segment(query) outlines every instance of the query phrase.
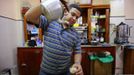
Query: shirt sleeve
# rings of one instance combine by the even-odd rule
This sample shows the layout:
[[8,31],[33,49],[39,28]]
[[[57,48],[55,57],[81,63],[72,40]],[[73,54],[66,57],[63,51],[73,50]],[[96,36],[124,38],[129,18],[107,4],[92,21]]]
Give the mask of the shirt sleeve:
[[48,22],[45,16],[41,15],[40,18],[40,25],[39,23],[40,28],[43,28],[41,29],[46,30],[47,26],[48,26]]
[[75,46],[74,50],[75,49],[74,53],[75,51],[75,54],[80,54],[81,52],[81,40],[79,34],[76,40]]

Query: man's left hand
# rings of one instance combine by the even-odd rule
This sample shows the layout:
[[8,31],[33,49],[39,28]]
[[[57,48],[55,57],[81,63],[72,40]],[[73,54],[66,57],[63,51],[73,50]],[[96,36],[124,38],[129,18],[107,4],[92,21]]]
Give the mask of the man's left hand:
[[75,67],[77,70],[75,74],[76,75],[84,75],[83,72],[81,64],[77,63],[75,63],[75,65],[74,63],[72,67]]

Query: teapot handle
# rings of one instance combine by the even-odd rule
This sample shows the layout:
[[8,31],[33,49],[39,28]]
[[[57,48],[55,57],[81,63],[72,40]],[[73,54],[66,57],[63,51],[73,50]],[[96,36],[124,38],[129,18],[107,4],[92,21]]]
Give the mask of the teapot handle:
[[130,26],[129,29],[129,37],[130,35],[130,29],[134,26]]

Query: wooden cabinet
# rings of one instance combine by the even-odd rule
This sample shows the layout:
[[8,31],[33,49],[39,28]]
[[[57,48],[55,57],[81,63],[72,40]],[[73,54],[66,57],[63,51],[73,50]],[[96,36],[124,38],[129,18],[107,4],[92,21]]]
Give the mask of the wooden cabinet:
[[[19,75],[38,75],[40,69],[40,65],[42,58],[42,48],[38,48],[34,47],[33,48],[23,47],[18,47],[17,50],[17,59],[18,63]],[[84,73],[84,75],[91,75],[90,72],[91,74],[90,65],[91,67],[90,62],[91,62],[88,57],[88,53],[90,52],[94,52],[103,51],[103,50],[105,51],[109,51],[114,58],[114,60],[112,64],[112,72],[114,75],[115,69],[115,56],[116,58],[115,54],[115,50],[116,51],[114,46],[106,47],[100,47],[88,46],[86,47],[82,46],[82,62],[81,62]]]
[[[116,50],[115,46],[105,47],[100,47],[102,46],[98,47],[94,47],[92,46],[90,47],[82,47],[82,66],[84,73],[84,75],[91,75],[91,71],[90,67],[91,65],[92,67],[91,62],[88,57],[89,53],[94,52],[105,51],[109,51],[113,57],[114,59],[114,61],[112,63],[112,74],[115,74],[115,62],[116,58],[115,60],[116,56]],[[97,69],[96,68],[96,70],[97,70]]]
[[109,27],[110,13],[110,5],[80,5],[80,6],[83,10],[82,19],[82,23],[85,24],[85,23],[88,24],[88,28],[87,26],[88,32],[88,37],[87,35],[89,43],[92,43],[90,42],[96,40],[96,38],[99,38],[99,40],[102,36],[104,39],[103,43],[104,42],[110,43],[109,42]]
[[[104,38],[104,42],[110,43],[109,42],[109,27],[110,13],[110,6],[108,5],[104,5],[98,6],[100,5],[96,6],[92,6],[94,7],[91,9],[91,15],[93,16],[90,16],[91,20],[90,18],[91,24],[90,22],[91,26],[90,24],[91,28],[90,26],[91,30],[91,32],[90,32],[92,36],[96,36],[95,37],[95,40],[97,36],[99,38],[103,37]],[[91,37],[90,41],[91,40],[94,40],[94,37]],[[93,29],[94,23],[96,28],[94,30],[94,27]],[[101,42],[100,39],[99,41]]]
[[123,74],[132,74],[133,75],[134,73],[134,46],[125,46],[124,51],[124,57],[123,70]]
[[34,48],[22,47],[18,47],[17,50],[17,57],[18,65],[19,75],[38,75],[39,74],[41,59],[42,61],[42,48]]
[[85,75],[90,75],[90,70],[89,67],[90,69],[90,64],[88,58],[88,53],[87,53],[89,49],[88,47],[82,47],[82,59],[81,63],[84,74]]

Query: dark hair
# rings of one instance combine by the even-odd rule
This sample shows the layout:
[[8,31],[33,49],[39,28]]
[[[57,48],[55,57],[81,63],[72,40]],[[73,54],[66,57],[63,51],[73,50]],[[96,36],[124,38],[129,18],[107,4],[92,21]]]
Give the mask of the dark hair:
[[69,11],[66,0],[61,0],[59,1],[63,4],[67,11]]
[[74,8],[75,8],[81,12],[81,16],[82,14],[82,10],[78,4],[70,4],[69,7],[69,9]]

